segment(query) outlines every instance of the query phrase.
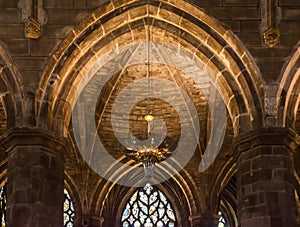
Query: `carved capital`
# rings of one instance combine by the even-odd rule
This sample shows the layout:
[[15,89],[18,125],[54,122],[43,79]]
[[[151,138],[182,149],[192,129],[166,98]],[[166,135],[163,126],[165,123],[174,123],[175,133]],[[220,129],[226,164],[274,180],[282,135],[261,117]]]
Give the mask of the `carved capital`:
[[36,146],[46,148],[46,149],[61,153],[65,157],[70,145],[69,144],[66,138],[57,135],[50,131],[44,129],[38,128],[29,128],[23,127],[21,128],[12,128],[7,131],[1,138],[0,143],[1,148],[8,153],[18,146]]
[[271,146],[282,145],[287,147],[292,152],[298,151],[300,147],[300,137],[292,130],[288,128],[273,127],[271,128],[264,128],[254,131],[249,132],[241,135],[235,138],[233,149],[236,156],[237,157],[242,153],[249,150],[259,146]]

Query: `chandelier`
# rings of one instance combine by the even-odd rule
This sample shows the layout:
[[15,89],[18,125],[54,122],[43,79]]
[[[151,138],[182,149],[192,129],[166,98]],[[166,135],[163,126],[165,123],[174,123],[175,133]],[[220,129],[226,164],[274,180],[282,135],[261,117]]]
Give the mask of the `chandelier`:
[[143,165],[145,177],[149,178],[153,178],[155,164],[165,160],[171,155],[174,149],[174,142],[171,138],[167,137],[163,138],[165,136],[161,133],[158,133],[154,128],[155,125],[154,122],[155,117],[152,114],[150,108],[151,85],[150,74],[150,12],[150,0],[148,0],[147,19],[148,19],[147,40],[147,73],[148,97],[147,101],[148,109],[148,113],[143,117],[147,122],[147,133],[141,133],[136,136],[131,137],[131,144],[124,149],[123,150],[123,154],[137,162],[141,162]]
[[143,165],[145,177],[149,178],[153,178],[155,164],[165,160],[171,155],[174,150],[175,143],[172,139],[168,137],[164,138],[163,139],[164,135],[160,133],[151,133],[151,124],[154,118],[153,114],[147,114],[144,118],[147,122],[148,129],[146,134],[140,134],[133,138],[132,139],[132,144],[122,151],[128,157],[136,161],[137,162],[141,162]]

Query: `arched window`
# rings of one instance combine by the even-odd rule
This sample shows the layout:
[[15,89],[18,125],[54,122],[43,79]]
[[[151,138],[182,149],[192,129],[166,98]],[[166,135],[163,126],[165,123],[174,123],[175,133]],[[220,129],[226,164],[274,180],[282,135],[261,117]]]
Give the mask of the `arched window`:
[[74,207],[70,197],[69,194],[65,188],[64,190],[64,216],[63,214],[64,222],[64,227],[72,227],[74,226],[74,222],[73,218],[74,214]]
[[137,190],[131,197],[127,203],[123,212],[121,222],[123,227],[141,227],[139,226],[148,227],[171,227],[175,226],[176,222],[176,216],[170,203],[165,195],[159,190],[154,186],[149,185],[151,184],[146,184],[146,186]]
[[226,225],[226,221],[221,211],[219,211],[218,214],[220,216],[219,221],[218,227],[228,227]]
[[1,227],[5,227],[6,217],[6,203],[7,199],[6,194],[6,183],[0,190],[0,207],[1,223]]

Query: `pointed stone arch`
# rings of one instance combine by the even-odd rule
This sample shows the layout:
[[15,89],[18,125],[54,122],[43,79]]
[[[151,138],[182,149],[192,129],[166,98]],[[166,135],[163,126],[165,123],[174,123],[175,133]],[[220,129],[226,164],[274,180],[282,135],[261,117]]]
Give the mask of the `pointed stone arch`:
[[[20,76],[18,71],[8,51],[0,41],[0,136],[2,136],[8,129],[24,125],[24,96],[23,91],[20,80]],[[1,171],[0,178],[0,182],[7,182],[7,154],[3,146],[0,150],[0,167]]]
[[[175,44],[180,48],[188,49],[205,63],[215,76],[215,79],[219,85],[231,119],[233,123],[235,135],[251,130],[264,125],[263,114],[264,110],[262,100],[264,96],[259,73],[249,54],[241,42],[229,31],[216,20],[194,6],[186,2],[168,1],[151,1],[151,22],[156,32],[154,39]],[[50,59],[44,71],[36,97],[37,115],[37,121],[38,125],[49,128],[65,135],[67,130],[74,102],[74,95],[86,70],[98,58],[102,56],[110,50],[117,50],[120,46],[145,39],[145,31],[147,11],[146,1],[120,1],[116,0],[108,3],[94,12],[78,26],[74,28]]]
[[16,66],[13,61],[8,52],[2,43],[0,43],[0,90],[1,100],[6,119],[7,129],[18,126],[24,126],[24,102],[23,104],[24,97],[23,90],[20,79],[19,73]]
[[[127,224],[127,225],[131,222],[135,224],[137,223],[142,224],[154,222],[152,224],[161,226],[164,224],[170,225],[171,224],[175,225],[178,221],[177,212],[174,212],[173,204],[165,193],[160,190],[156,185],[152,185],[148,183],[143,187],[137,188],[130,196],[120,213],[122,214],[119,221],[122,225]],[[136,211],[135,204],[138,209],[137,215],[133,214],[135,209]],[[152,215],[158,219],[158,220],[151,218]],[[143,220],[140,214],[145,215]],[[135,217],[134,221],[130,220]],[[159,210],[163,210],[163,212],[159,212]],[[170,213],[166,211],[168,209]],[[151,204],[152,210],[150,207]]]
[[[293,49],[290,55],[291,56],[289,60],[282,71],[281,79],[278,90],[277,97],[278,122],[279,126],[289,127],[295,130],[297,118],[297,115],[299,118],[299,104],[300,100],[299,96],[300,92],[300,42],[293,48]],[[298,131],[299,133],[299,128]]]
[[[189,224],[189,220],[190,216],[201,213],[201,209],[200,204],[195,202],[200,200],[200,197],[197,193],[197,188],[194,181],[188,173],[185,172],[180,175],[168,180],[156,186],[172,201],[172,203],[174,210],[177,215],[177,222],[180,226],[184,226]],[[135,187],[127,187],[121,186],[105,180],[100,180],[98,184],[94,191],[91,207],[95,209],[91,212],[101,217],[103,217],[104,223],[111,223],[115,222],[115,226],[119,225],[123,209],[126,204],[128,200],[132,195],[136,189]],[[109,225],[104,224],[105,227]]]
[[78,193],[78,187],[77,189],[76,184],[65,170],[65,178],[64,182],[65,186],[64,186],[66,190],[67,190],[70,197],[74,206],[75,214],[75,216],[79,216],[80,217],[82,213],[81,209],[80,198],[80,197]]
[[[177,52],[180,56],[184,50],[188,50],[191,55],[201,60],[207,67],[212,74],[219,87],[229,114],[235,136],[264,126],[264,104],[263,100],[264,94],[260,74],[251,56],[238,38],[218,21],[194,6],[185,2],[159,0],[161,1],[151,1],[150,12],[150,23],[153,41],[171,44],[178,47]],[[136,43],[146,42],[147,16],[147,1],[134,0],[130,1],[124,1],[114,0],[102,6],[71,31],[50,58],[41,78],[39,89],[36,94],[37,120],[37,125],[55,131],[59,134],[67,135],[73,107],[76,101],[76,96],[79,91],[89,79],[87,73],[91,71],[95,74],[100,67],[97,60],[112,51],[117,53],[121,47]],[[190,210],[191,214],[201,213],[201,208],[194,207]],[[100,195],[92,207],[96,208],[103,199]],[[95,189],[95,196],[101,192]],[[92,212],[103,214],[96,210]],[[189,188],[185,187],[183,191]]]

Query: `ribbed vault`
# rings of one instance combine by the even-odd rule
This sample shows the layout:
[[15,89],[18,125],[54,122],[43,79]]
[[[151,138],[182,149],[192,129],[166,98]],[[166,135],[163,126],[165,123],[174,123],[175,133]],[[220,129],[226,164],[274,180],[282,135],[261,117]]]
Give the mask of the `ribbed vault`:
[[[236,38],[213,19],[198,9],[186,3],[179,4],[175,2],[153,1],[151,8],[151,24],[156,28],[162,29],[158,41],[173,42],[180,47],[187,48],[201,59],[210,69],[220,87],[234,126],[234,130],[236,134],[262,124],[262,114],[263,110],[261,100],[263,96],[258,73],[249,56],[243,47]],[[145,25],[146,9],[145,1],[134,1],[123,3],[113,1],[106,6],[101,8],[72,31],[68,38],[64,41],[50,60],[40,84],[40,90],[37,94],[38,118],[39,124],[47,124],[51,128],[58,128],[57,125],[63,124],[62,132],[65,133],[68,125],[74,100],[74,93],[78,86],[85,70],[97,59],[110,50],[115,50],[119,46],[145,39]],[[40,113],[48,110],[48,119],[40,119]],[[171,38],[167,33],[172,33]]]
[[[129,46],[142,45],[146,42],[146,31],[150,25],[152,43],[165,43],[177,48],[175,52],[180,60],[185,58],[184,53],[189,53],[191,59],[198,61],[205,67],[204,73],[217,85],[228,112],[226,136],[227,140],[227,149],[233,135],[237,136],[241,133],[258,128],[264,125],[262,100],[264,96],[260,80],[260,75],[247,51],[237,38],[217,21],[197,8],[185,2],[169,1],[151,1],[150,14],[150,24],[147,23],[147,1],[135,1],[111,1],[96,11],[73,30],[52,55],[44,71],[36,97],[37,117],[37,125],[53,130],[65,136],[72,131],[71,125],[72,111],[79,94],[94,76],[104,79],[108,72],[99,70],[106,66],[114,72],[110,81],[105,84],[103,93],[98,92],[97,110],[94,116],[99,129],[99,136],[113,153],[114,149],[110,144],[115,144],[109,119],[110,104],[118,94],[121,87],[125,87],[130,83],[130,79],[136,79],[144,76],[145,60],[136,64],[126,65],[134,49],[124,53],[124,62],[116,61],[114,69],[103,63],[110,52],[117,56],[120,50]],[[187,60],[175,62],[170,61],[170,57],[165,54],[158,48],[164,61],[153,64],[151,70],[155,77],[161,77],[173,82],[188,93],[196,107],[199,120],[203,132],[197,145],[199,155],[205,150],[206,141],[210,133],[210,111],[207,105],[210,96],[206,96],[204,91],[195,86],[195,82],[191,75],[195,69],[189,72],[176,68],[188,63]],[[165,114],[176,120],[176,113],[168,104],[159,101],[159,105],[168,110]],[[228,151],[219,160],[219,164],[214,166],[219,172],[228,160]],[[132,116],[138,118],[137,112],[145,112],[145,102],[141,102],[133,110]],[[179,136],[177,127],[170,127],[170,136]],[[200,212],[198,207],[190,208],[190,213]],[[125,158],[120,155],[116,157],[116,162],[120,162]],[[122,175],[126,176],[126,172],[120,173],[116,171],[115,176]],[[91,200],[88,206],[97,208],[100,204],[91,205]],[[82,174],[85,178],[91,172],[87,171]],[[168,169],[162,169],[162,174],[168,173]],[[75,153],[69,156],[79,159]],[[104,202],[104,198],[100,196],[98,201]],[[94,194],[103,193],[95,189]],[[70,179],[75,173],[69,173]],[[190,201],[200,201],[194,198]],[[75,144],[73,152],[77,149]],[[127,159],[127,163],[132,164]],[[110,170],[114,170],[113,165]]]

